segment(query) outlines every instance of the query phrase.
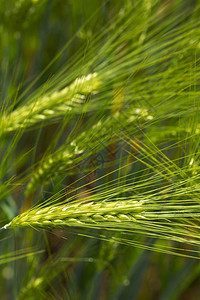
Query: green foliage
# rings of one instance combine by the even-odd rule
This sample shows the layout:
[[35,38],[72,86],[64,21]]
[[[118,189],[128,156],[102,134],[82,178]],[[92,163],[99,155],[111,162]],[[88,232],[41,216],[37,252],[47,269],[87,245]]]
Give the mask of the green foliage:
[[0,4],[0,79],[1,94],[0,137],[0,163],[1,250],[0,261],[2,268],[0,273],[1,299],[194,299],[198,299],[200,233],[199,134],[200,130],[199,119],[200,34],[199,1],[125,0],[113,1],[3,0]]

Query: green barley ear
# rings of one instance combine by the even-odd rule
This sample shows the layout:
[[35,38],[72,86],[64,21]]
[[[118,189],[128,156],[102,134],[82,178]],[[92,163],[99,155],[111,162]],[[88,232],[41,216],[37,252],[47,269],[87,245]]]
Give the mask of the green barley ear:
[[[86,198],[82,201],[73,203],[68,203],[60,205],[52,205],[48,207],[44,208],[34,208],[28,211],[23,213],[12,220],[9,224],[5,225],[2,229],[5,229],[19,227],[38,227],[43,228],[50,227],[54,227],[75,226],[88,228],[93,227],[99,228],[103,227],[107,228],[108,227],[115,228],[117,223],[120,226],[134,226],[136,219],[141,218],[140,213],[143,209],[142,207],[143,201],[138,202],[138,201],[129,200],[121,201],[120,200],[111,202],[107,201],[96,202],[96,197],[91,196]],[[91,200],[95,199],[95,201]]]
[[33,127],[40,126],[41,122],[44,122],[57,120],[66,115],[71,118],[75,113],[80,113],[85,99],[85,96],[91,93],[95,93],[98,89],[100,85],[100,81],[98,77],[97,73],[93,73],[86,76],[82,76],[77,78],[73,83],[66,87],[58,91],[38,96],[32,103],[23,105],[12,112],[6,116],[2,116],[1,125],[2,123],[3,132],[7,133],[21,129],[25,129]]
[[77,137],[69,143],[63,146],[55,153],[46,156],[32,174],[26,190],[26,196],[32,192],[39,186],[43,184],[48,184],[50,180],[51,180],[70,169],[71,169],[79,164],[85,159],[103,149],[114,141],[120,140],[121,131],[127,134],[133,133],[137,131],[137,126],[140,125],[140,127],[145,126],[148,122],[153,120],[153,116],[144,108],[136,108],[131,106],[124,111],[116,112],[112,115],[99,121],[90,128],[77,135]]
[[[28,227],[35,228],[57,228],[76,227],[88,229],[105,229],[118,232],[122,230],[124,233],[136,235],[132,245],[136,242],[138,234],[145,249],[145,237],[159,238],[160,241],[167,242],[166,246],[160,245],[156,250],[168,253],[178,253],[178,248],[176,249],[169,245],[171,241],[183,243],[199,248],[200,244],[198,236],[200,214],[198,210],[199,206],[197,195],[199,188],[199,184],[189,185],[191,178],[181,180],[175,185],[173,182],[165,187],[162,186],[163,180],[162,174],[159,176],[151,176],[134,183],[130,180],[125,184],[123,182],[117,186],[113,180],[113,186],[107,188],[103,186],[102,191],[97,188],[96,193],[85,196],[79,193],[78,197],[82,200],[75,200],[77,195],[73,196],[66,201],[59,201],[65,195],[60,195],[56,200],[56,196],[45,205],[42,204],[31,209],[14,218],[10,223],[5,225],[2,230],[13,228],[24,228]],[[115,241],[131,244],[131,240],[122,237]],[[155,185],[160,186],[160,188],[155,188]]]
[[86,227],[95,227],[99,228],[104,227],[116,227],[116,224],[124,226],[133,224],[136,219],[141,217],[139,213],[141,210],[140,204],[132,202],[129,204],[128,202],[106,203],[103,202],[99,204],[92,203],[86,204],[63,205],[55,207],[51,207],[47,209],[43,209],[34,211],[28,213],[24,213],[18,217],[12,220],[12,222],[4,226],[4,229],[19,227],[38,227],[43,228],[50,227],[61,228],[65,226]]

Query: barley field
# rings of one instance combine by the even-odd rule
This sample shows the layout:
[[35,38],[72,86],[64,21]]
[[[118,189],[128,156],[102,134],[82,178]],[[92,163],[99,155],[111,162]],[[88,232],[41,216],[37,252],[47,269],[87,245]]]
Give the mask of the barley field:
[[200,0],[73,0],[1,0],[0,7],[0,198],[0,300],[66,299],[73,300],[198,300],[200,296],[200,143]]

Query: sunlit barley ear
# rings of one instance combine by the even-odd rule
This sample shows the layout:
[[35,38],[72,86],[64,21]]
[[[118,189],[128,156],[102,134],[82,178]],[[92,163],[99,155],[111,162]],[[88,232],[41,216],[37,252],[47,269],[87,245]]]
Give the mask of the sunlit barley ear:
[[34,127],[40,126],[41,122],[49,122],[51,123],[60,118],[67,115],[71,118],[75,113],[80,114],[82,110],[82,106],[85,102],[85,98],[88,94],[97,93],[100,83],[97,72],[92,74],[90,74],[76,78],[74,82],[68,86],[60,90],[50,93],[42,95],[38,95],[36,99],[29,104],[25,104],[7,115],[4,114],[2,117],[1,122],[4,134],[21,129],[25,130]]
[[[199,225],[197,220],[200,216],[198,209],[199,205],[195,198],[188,198],[182,199],[183,195],[196,194],[199,189],[198,185],[189,186],[190,178],[186,180],[180,180],[175,190],[175,185],[172,183],[165,187],[155,188],[154,186],[158,184],[163,183],[164,175],[160,173],[160,176],[151,176],[148,180],[142,179],[133,185],[131,181],[126,184],[122,184],[108,188],[93,194],[86,196],[80,194],[80,199],[76,200],[76,195],[64,202],[56,198],[51,200],[44,205],[42,204],[24,212],[16,217],[1,229],[4,230],[15,228],[24,228],[28,227],[38,229],[42,229],[59,228],[64,230],[68,227],[75,227],[89,229],[104,229],[116,231],[123,230],[128,233],[132,233],[140,236],[143,247],[145,247],[144,240],[145,237],[159,238],[162,242],[173,241],[181,244],[180,248],[176,249],[166,244],[166,249],[157,248],[157,251],[178,254],[182,249],[182,245],[187,244],[198,248],[200,246],[198,237]],[[123,240],[128,244],[130,240]],[[126,198],[121,195],[127,194]],[[146,191],[143,193],[144,187]]]
[[43,208],[30,211],[24,213],[14,219],[8,224],[3,227],[3,229],[6,229],[18,227],[33,227],[44,228],[51,227],[64,228],[64,226],[70,226],[90,228],[91,227],[101,228],[102,227],[114,228],[118,225],[119,227],[134,226],[134,222],[138,219],[142,218],[140,215],[142,202],[132,201],[117,201],[115,202],[105,202],[95,203],[91,202],[85,203],[80,203],[52,206],[47,208]]

